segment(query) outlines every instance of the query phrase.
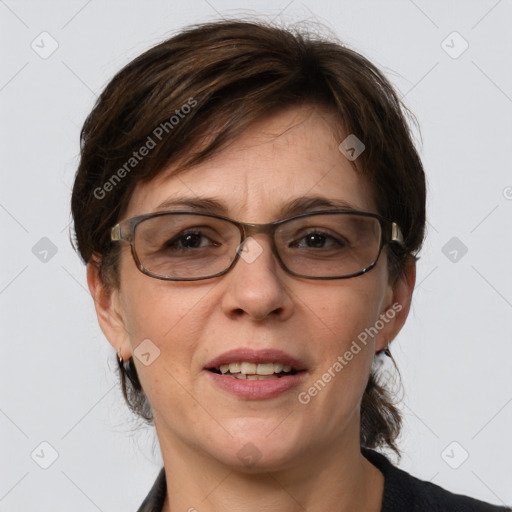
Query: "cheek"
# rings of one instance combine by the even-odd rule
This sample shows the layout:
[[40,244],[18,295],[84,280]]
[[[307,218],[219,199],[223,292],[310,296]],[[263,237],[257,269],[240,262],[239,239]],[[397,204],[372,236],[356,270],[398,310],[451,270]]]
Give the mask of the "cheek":
[[[140,381],[151,402],[158,401],[157,397],[171,393],[179,394],[179,383],[188,381],[203,324],[203,317],[206,313],[208,287],[183,286],[151,278],[135,270],[136,274],[130,274],[124,281],[125,286],[122,293],[123,308],[130,345]],[[150,356],[141,357],[149,352]]]
[[[143,388],[151,403],[155,414],[164,406],[171,404],[174,412],[178,417],[195,407],[182,386],[189,387],[190,373],[203,323],[199,317],[204,313],[205,304],[201,299],[207,291],[200,292],[192,288],[184,289],[165,282],[147,278],[147,282],[141,283],[137,276],[125,290],[125,309],[128,334],[139,379]],[[145,361],[142,353],[150,353]],[[147,277],[141,274],[143,281]],[[182,411],[182,405],[187,406]]]
[[326,338],[330,339],[329,345],[338,340],[334,344],[339,350],[367,328],[373,324],[378,317],[381,309],[383,300],[381,287],[377,286],[376,278],[367,274],[354,279],[351,283],[347,281],[336,286],[324,287],[315,292],[310,291],[305,302],[310,311],[312,320],[317,319],[319,324],[326,330]]
[[310,401],[309,406],[323,416],[326,409],[333,411],[331,418],[333,429],[341,421],[339,416],[344,416],[355,407],[365,388],[374,356],[375,339],[368,335],[368,330],[379,317],[382,299],[375,282],[376,276],[360,276],[360,281],[355,285],[356,280],[330,289],[324,289],[316,295],[310,293],[306,309],[311,326],[313,326],[312,337],[316,346],[316,363],[301,403]]
[[133,349],[144,339],[149,338],[158,345],[166,343],[173,338],[173,333],[180,330],[185,325],[191,326],[184,319],[196,310],[200,310],[202,300],[208,293],[209,285],[193,285],[186,283],[171,282],[152,278],[142,273],[134,266],[130,255],[126,255],[121,264],[121,299],[125,322]]

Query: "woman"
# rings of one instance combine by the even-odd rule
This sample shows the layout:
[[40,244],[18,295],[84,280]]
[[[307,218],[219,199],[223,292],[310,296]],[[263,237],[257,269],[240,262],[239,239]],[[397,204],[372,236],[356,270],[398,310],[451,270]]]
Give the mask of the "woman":
[[87,276],[102,331],[118,354],[123,393],[133,411],[155,424],[165,466],[139,511],[197,510],[340,511],[505,510],[419,480],[395,467],[377,448],[397,449],[401,418],[377,370],[381,354],[391,355],[388,347],[406,321],[415,282],[415,255],[422,244],[425,222],[425,180],[422,165],[413,144],[400,101],[383,75],[366,59],[340,44],[258,23],[225,21],[192,27],[142,54],[117,74],[104,91],[83,127],[81,160],[73,190],[72,206],[78,251],[87,265]]

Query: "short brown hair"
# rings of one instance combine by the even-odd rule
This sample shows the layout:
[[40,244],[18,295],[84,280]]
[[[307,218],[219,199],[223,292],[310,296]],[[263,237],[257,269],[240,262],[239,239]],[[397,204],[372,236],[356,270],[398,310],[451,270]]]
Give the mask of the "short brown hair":
[[[191,26],[140,55],[115,75],[96,102],[81,131],[81,157],[72,193],[72,209],[75,231],[75,245],[85,263],[97,258],[101,277],[106,286],[120,286],[117,264],[119,246],[110,242],[110,228],[121,220],[136,186],[153,178],[169,164],[179,162],[180,171],[199,163],[217,153],[253,122],[289,107],[308,105],[322,106],[333,112],[345,134],[353,134],[365,144],[365,151],[352,163],[365,177],[380,214],[398,223],[402,229],[405,243],[403,249],[390,246],[388,252],[390,275],[396,280],[403,272],[407,259],[414,258],[423,241],[425,225],[425,176],[406,118],[414,119],[383,74],[369,61],[334,38],[326,38],[305,30],[285,29],[261,22],[229,20]],[[396,444],[402,418],[385,388],[372,372],[361,403],[361,446],[371,448],[387,445],[399,454]],[[132,410],[151,421],[151,411],[132,363],[127,372],[122,364],[120,370],[124,395]],[[143,147],[150,147],[149,139],[155,144],[139,159],[134,156]]]

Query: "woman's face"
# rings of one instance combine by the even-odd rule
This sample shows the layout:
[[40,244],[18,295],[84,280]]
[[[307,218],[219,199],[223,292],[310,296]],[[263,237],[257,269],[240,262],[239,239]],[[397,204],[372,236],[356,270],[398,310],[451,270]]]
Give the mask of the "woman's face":
[[[391,286],[384,250],[375,268],[366,274],[345,280],[307,280],[287,274],[276,261],[266,235],[256,234],[249,249],[255,257],[241,258],[225,276],[194,282],[174,282],[155,279],[141,273],[135,266],[127,244],[123,244],[120,266],[121,285],[100,314],[100,323],[108,339],[126,361],[145,340],[142,362],[135,353],[134,361],[143,387],[151,403],[162,451],[206,457],[234,467],[293,468],[300,458],[332,454],[351,443],[359,447],[359,407],[376,350],[382,350],[400,329],[408,310],[412,278]],[[359,211],[377,212],[369,187],[339,150],[328,112],[306,107],[287,110],[254,125],[217,156],[174,177],[171,167],[152,181],[134,190],[125,218],[160,210],[191,209],[178,205],[159,208],[160,203],[178,198],[202,199],[212,198],[224,205],[224,216],[248,223],[267,223],[283,218],[281,210],[294,199],[314,196],[346,203]],[[248,381],[215,374],[208,370],[213,362],[254,363],[292,362],[303,370],[291,378]],[[375,325],[384,313],[387,320],[372,339],[365,330]]]

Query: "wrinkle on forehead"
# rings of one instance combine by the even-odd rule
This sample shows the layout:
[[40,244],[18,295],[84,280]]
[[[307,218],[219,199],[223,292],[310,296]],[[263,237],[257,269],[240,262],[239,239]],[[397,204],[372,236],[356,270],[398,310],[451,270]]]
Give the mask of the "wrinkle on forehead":
[[359,187],[357,181],[362,181],[362,177],[355,172],[350,162],[343,157],[338,149],[337,131],[333,116],[324,109],[309,105],[286,110],[255,122],[226,148],[204,162],[180,171],[178,165],[171,165],[149,182],[136,187],[129,206],[130,216],[153,211],[157,204],[174,194],[200,197],[221,196],[230,206],[233,216],[246,222],[268,222],[273,210],[278,210],[281,203],[292,197],[304,195],[308,193],[334,196],[333,192],[339,191],[339,198],[360,206],[361,210],[369,210],[373,205],[368,192],[351,197]]

